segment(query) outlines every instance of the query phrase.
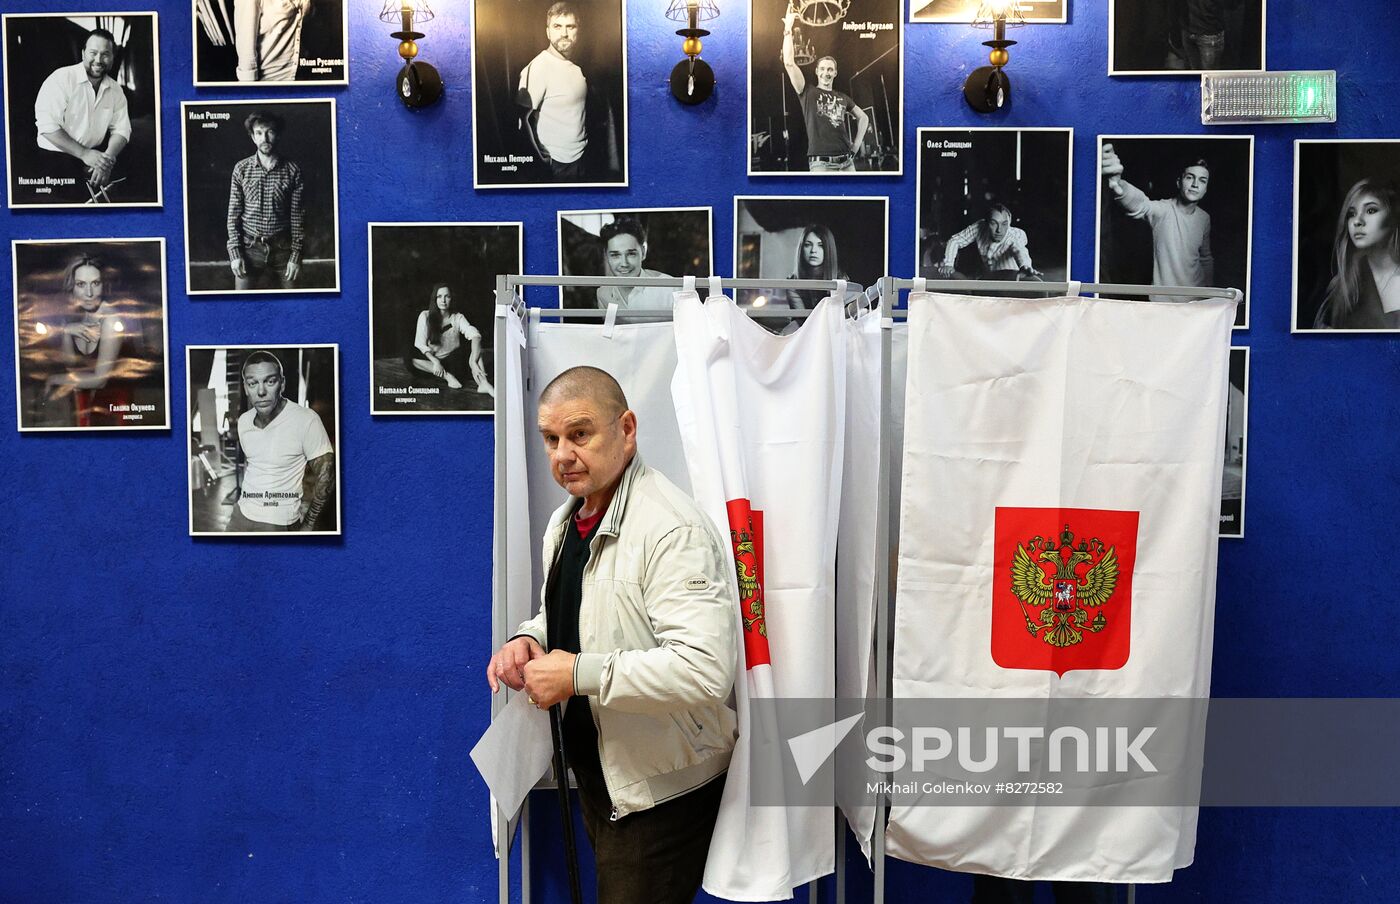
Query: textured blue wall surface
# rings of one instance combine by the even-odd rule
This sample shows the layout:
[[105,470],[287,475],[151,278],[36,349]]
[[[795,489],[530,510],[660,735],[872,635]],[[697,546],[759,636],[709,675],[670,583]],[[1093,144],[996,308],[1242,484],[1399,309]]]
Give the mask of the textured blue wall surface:
[[[173,432],[142,435],[24,435],[0,426],[0,902],[19,904],[70,902],[475,902],[495,899],[486,792],[466,756],[490,713],[481,670],[489,652],[492,433],[489,419],[369,417],[366,221],[524,220],[527,268],[553,271],[557,207],[713,205],[718,271],[729,274],[735,193],[889,194],[892,272],[910,276],[914,266],[914,128],[965,125],[1071,126],[1076,130],[1073,273],[1092,279],[1096,133],[1199,133],[1198,92],[1192,79],[1108,79],[1105,0],[1075,0],[1069,25],[1022,29],[1010,69],[1018,91],[1011,111],[980,119],[964,106],[959,87],[969,68],[984,60],[983,33],[957,25],[907,29],[905,176],[842,182],[745,177],[746,4],[728,1],[705,50],[719,78],[718,98],[691,110],[672,101],[665,80],[680,51],[658,0],[632,0],[629,21],[632,186],[628,190],[476,193],[470,188],[471,98],[467,0],[439,0],[421,50],[448,82],[444,102],[416,116],[392,92],[398,61],[375,0],[350,0],[351,87],[285,92],[338,98],[343,292],[272,300],[190,299],[183,295],[179,101],[267,95],[192,87],[190,4],[163,0],[160,9],[166,206],[157,211],[3,212],[8,238],[164,235],[168,238]],[[1391,52],[1400,36],[1389,0],[1271,0],[1268,57],[1271,69],[1336,68],[1342,76],[1341,121],[1334,126],[1257,128],[1252,328],[1236,340],[1252,348],[1247,539],[1222,543],[1213,689],[1220,696],[1397,696],[1400,664],[1389,622],[1399,570],[1392,553],[1400,474],[1395,462],[1400,426],[1400,343],[1388,336],[1289,336],[1292,138],[1400,136],[1400,75]],[[341,344],[343,539],[196,542],[186,537],[184,344],[329,341]],[[1204,810],[1196,863],[1168,886],[1139,889],[1141,901],[1372,901],[1400,896],[1400,815],[1394,810]],[[967,878],[892,862],[889,900],[966,900]],[[0,372],[13,367],[12,318],[2,317]],[[568,900],[556,869],[539,875],[545,900]],[[44,0],[6,0],[5,11],[52,10]],[[14,424],[13,394],[0,392],[0,425]],[[62,4],[120,10],[140,3]]]

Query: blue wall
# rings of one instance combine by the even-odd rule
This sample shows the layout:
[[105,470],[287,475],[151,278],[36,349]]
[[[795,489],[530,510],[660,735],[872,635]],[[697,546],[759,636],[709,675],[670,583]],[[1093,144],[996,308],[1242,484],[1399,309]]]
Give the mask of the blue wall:
[[[482,668],[488,655],[492,428],[488,419],[371,419],[367,413],[366,221],[523,219],[529,269],[555,268],[555,208],[713,204],[718,268],[728,274],[734,193],[831,193],[834,182],[745,178],[745,4],[728,0],[705,53],[719,74],[718,100],[690,110],[671,101],[665,81],[679,48],[657,0],[631,0],[632,188],[620,192],[472,192],[467,0],[439,0],[422,51],[448,81],[445,101],[419,116],[404,111],[392,92],[398,61],[374,0],[351,0],[352,87],[295,93],[338,98],[343,290],[339,297],[191,301],[183,295],[179,101],[241,94],[191,88],[189,3],[160,1],[166,205],[156,212],[3,212],[6,237],[167,236],[169,244],[172,409],[177,429],[156,435],[24,435],[0,426],[0,902],[454,902],[495,900],[485,790],[465,754],[489,720]],[[1271,0],[1268,59],[1273,69],[1337,68],[1342,80],[1339,125],[1257,129],[1252,329],[1236,338],[1252,348],[1247,539],[1222,543],[1214,676],[1217,696],[1397,696],[1400,678],[1392,618],[1400,424],[1400,344],[1388,336],[1289,336],[1292,138],[1400,135],[1399,29],[1388,0]],[[344,539],[214,542],[186,538],[184,344],[335,341],[341,343]],[[958,25],[908,28],[905,177],[842,183],[851,193],[891,195],[891,268],[899,276],[914,270],[914,128],[923,125],[1054,125],[1075,127],[1074,272],[1092,278],[1096,133],[1199,133],[1198,90],[1190,79],[1107,79],[1106,0],[1074,0],[1070,25],[1022,29],[1011,68],[1018,92],[1010,112],[979,119],[964,106],[959,89],[968,68],[983,61],[982,34]],[[1375,901],[1400,895],[1400,814],[1393,810],[1204,810],[1196,863],[1169,886],[1140,889],[1140,901]],[[889,900],[965,900],[967,878],[892,862]],[[0,373],[12,368],[11,317],[2,318]],[[45,11],[42,0],[6,0],[5,11]],[[14,423],[13,396],[0,391],[0,425]],[[540,877],[551,901],[568,900],[557,877]],[[135,4],[94,0],[85,7],[121,10]]]

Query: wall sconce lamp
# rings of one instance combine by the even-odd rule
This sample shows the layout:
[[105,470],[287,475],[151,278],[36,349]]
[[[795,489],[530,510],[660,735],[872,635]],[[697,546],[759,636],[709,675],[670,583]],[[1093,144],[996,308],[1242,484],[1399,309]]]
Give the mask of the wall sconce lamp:
[[435,103],[443,93],[443,81],[433,65],[414,60],[418,53],[417,40],[426,36],[422,33],[414,30],[415,23],[420,25],[432,19],[435,15],[426,0],[386,0],[378,18],[388,23],[400,25],[400,30],[392,33],[392,37],[400,39],[399,54],[406,63],[398,73],[396,82],[398,96],[409,109],[419,109]]
[[714,0],[671,0],[665,14],[668,19],[687,23],[687,27],[675,31],[677,35],[685,38],[682,49],[687,58],[674,67],[670,76],[670,85],[673,96],[683,104],[694,105],[702,103],[712,94],[715,83],[713,69],[698,57],[702,49],[701,38],[710,35],[709,31],[698,27],[698,23],[716,18],[720,14]]
[[963,89],[966,100],[973,109],[983,113],[994,112],[1009,103],[1011,91],[1010,80],[1003,70],[1009,61],[1008,48],[1018,43],[1005,38],[1007,28],[1026,24],[1020,9],[1020,0],[982,0],[973,22],[975,27],[993,28],[993,39],[982,43],[991,49],[989,56],[990,65],[977,68],[968,76]]

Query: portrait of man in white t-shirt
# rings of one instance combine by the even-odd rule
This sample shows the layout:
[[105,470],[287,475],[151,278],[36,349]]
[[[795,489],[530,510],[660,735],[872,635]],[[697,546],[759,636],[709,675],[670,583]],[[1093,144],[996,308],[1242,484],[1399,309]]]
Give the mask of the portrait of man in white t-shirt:
[[243,391],[248,408],[238,418],[237,438],[246,463],[239,483],[238,498],[224,531],[234,533],[273,531],[315,531],[322,512],[333,502],[336,472],[334,448],[318,413],[284,396],[286,381],[281,360],[270,351],[257,350],[245,358],[241,370]]
[[627,73],[625,0],[473,0],[473,185],[478,188],[585,186],[621,186],[627,184]]
[[522,69],[519,86],[521,105],[530,107],[526,117],[526,130],[541,157],[549,161],[555,179],[563,181],[579,181],[587,174],[584,159],[588,141],[586,132],[587,78],[573,59],[579,38],[579,16],[574,6],[565,0],[558,0],[546,12],[546,36],[549,44]]

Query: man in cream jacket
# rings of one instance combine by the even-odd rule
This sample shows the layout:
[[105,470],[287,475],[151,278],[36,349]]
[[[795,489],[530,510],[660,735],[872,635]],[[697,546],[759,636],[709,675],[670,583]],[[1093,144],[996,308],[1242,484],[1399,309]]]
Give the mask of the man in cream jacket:
[[735,716],[727,703],[735,677],[738,602],[732,589],[733,555],[703,511],[663,475],[646,467],[637,453],[637,420],[616,380],[598,368],[576,367],[561,374],[541,393],[538,422],[556,480],[572,497],[552,517],[542,545],[549,569],[541,597],[541,611],[490,659],[487,678],[494,693],[501,683],[525,693],[541,709],[566,701],[563,743],[579,789],[585,826],[597,858],[598,899],[613,904],[666,904],[692,901],[699,888],[735,735]]

